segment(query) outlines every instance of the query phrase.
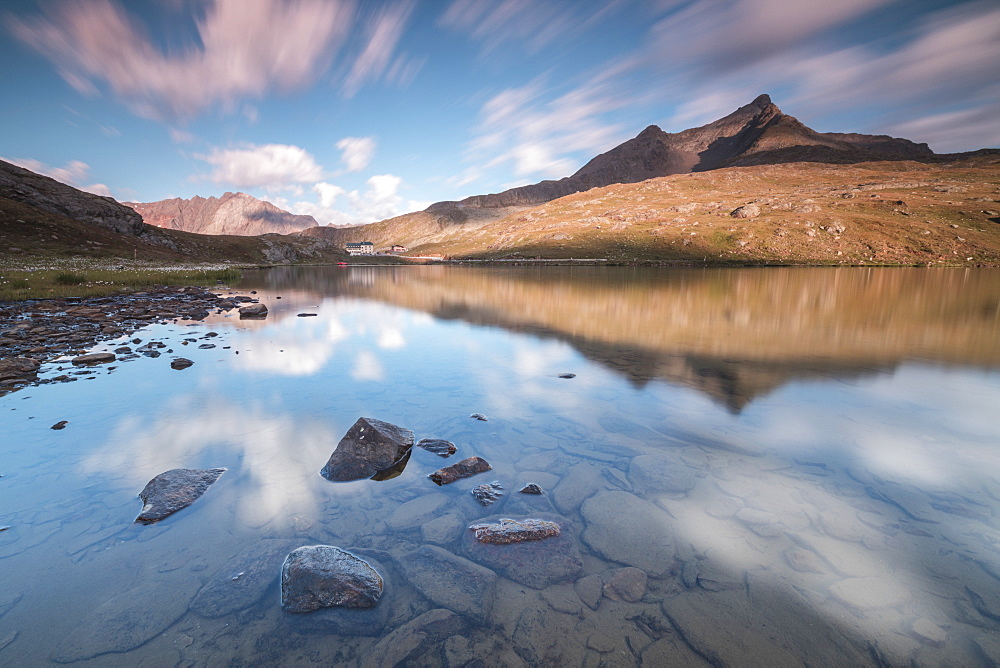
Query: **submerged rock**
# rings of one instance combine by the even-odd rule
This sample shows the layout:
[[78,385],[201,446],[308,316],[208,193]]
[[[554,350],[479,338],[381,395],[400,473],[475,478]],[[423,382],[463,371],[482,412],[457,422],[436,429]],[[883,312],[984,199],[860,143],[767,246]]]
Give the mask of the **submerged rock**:
[[261,319],[266,318],[268,311],[267,306],[261,303],[259,303],[239,308],[239,313],[240,319]]
[[190,605],[190,609],[203,617],[218,618],[249,607],[258,601],[268,592],[278,575],[282,561],[293,547],[291,540],[272,539],[256,541],[216,571],[199,591]]
[[495,544],[507,544],[535,540],[539,540],[560,535],[560,528],[557,523],[548,521],[530,518],[521,520],[515,520],[508,518],[502,518],[494,523],[480,523],[468,527],[480,542]]
[[476,474],[484,472],[492,468],[489,463],[485,460],[477,456],[473,456],[446,467],[444,467],[432,473],[428,476],[435,484],[440,485],[448,484],[460,479],[466,478]]
[[457,450],[455,444],[449,441],[441,439],[422,439],[416,443],[416,446],[442,457],[447,457],[454,454]]
[[329,481],[342,482],[370,478],[383,471],[389,470],[409,453],[413,445],[414,439],[413,432],[402,427],[375,419],[362,417],[358,419],[341,440],[320,474]]
[[486,618],[493,605],[497,576],[493,571],[436,546],[425,545],[404,555],[398,562],[407,580],[426,597],[437,605],[462,615],[467,615],[481,620]]
[[676,564],[677,548],[672,534],[673,518],[653,504],[632,494],[622,491],[607,491],[596,494],[582,505],[582,514],[587,526],[582,536],[585,543],[598,554],[609,560],[639,568],[655,576],[663,575],[673,569]]
[[[511,580],[536,589],[542,589],[558,582],[574,581],[582,572],[582,561],[576,545],[575,532],[567,519],[557,515],[540,514],[533,516],[504,516],[496,515],[485,518],[465,532],[462,543],[465,554],[473,561],[484,565],[501,573]],[[478,534],[489,539],[484,541]]]
[[160,474],[150,480],[138,496],[145,504],[135,521],[148,524],[158,521],[188,506],[200,497],[227,469],[222,467],[212,469],[173,469]]
[[497,481],[493,482],[479,485],[470,490],[472,495],[481,505],[488,507],[497,501],[503,496],[502,485]]
[[0,360],[0,381],[20,378],[26,376],[30,376],[36,373],[40,366],[40,362],[32,358],[22,357],[14,357],[8,359]]
[[115,361],[116,357],[114,353],[106,352],[98,352],[77,356],[72,359],[72,363],[75,365],[85,365],[107,363]]
[[379,602],[383,588],[383,579],[368,562],[335,546],[317,545],[300,547],[289,554],[281,568],[281,605],[287,612],[304,613],[327,607],[372,608]]
[[[420,665],[416,660],[422,653],[439,649],[440,644],[449,637],[454,635],[463,636],[469,627],[465,619],[449,610],[439,608],[423,613],[390,633],[378,642],[363,662],[362,666],[383,667],[405,665]],[[428,663],[434,664],[439,662],[435,660]]]

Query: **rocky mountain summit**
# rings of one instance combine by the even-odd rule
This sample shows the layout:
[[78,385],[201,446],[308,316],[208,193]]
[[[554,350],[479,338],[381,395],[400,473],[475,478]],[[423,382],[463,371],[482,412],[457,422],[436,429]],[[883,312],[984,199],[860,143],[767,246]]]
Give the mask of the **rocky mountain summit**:
[[368,240],[378,244],[400,243],[409,246],[445,242],[499,220],[524,208],[535,206],[576,193],[610,185],[636,183],[657,177],[714,170],[727,167],[804,162],[843,164],[890,160],[939,161],[943,158],[934,154],[927,145],[889,136],[816,132],[781,110],[764,94],[721,119],[700,127],[669,133],[652,124],[635,137],[592,159],[571,176],[510,189],[499,193],[473,196],[459,201],[437,202],[424,210],[379,222],[347,229],[315,228],[304,230],[302,234],[324,238],[340,245],[348,241]]
[[253,236],[272,233],[288,234],[319,225],[312,216],[292,214],[268,202],[260,200],[242,192],[227,192],[221,197],[202,198],[197,196],[190,199],[175,198],[148,203],[125,203],[140,214],[146,223],[163,228],[174,229],[201,234]]

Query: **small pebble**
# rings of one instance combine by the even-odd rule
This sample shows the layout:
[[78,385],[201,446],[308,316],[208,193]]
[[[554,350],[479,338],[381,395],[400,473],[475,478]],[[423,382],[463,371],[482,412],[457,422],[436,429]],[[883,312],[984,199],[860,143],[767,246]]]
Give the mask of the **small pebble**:
[[68,423],[68,421],[64,420],[56,423],[51,426],[51,429],[56,430],[61,430],[65,428]]

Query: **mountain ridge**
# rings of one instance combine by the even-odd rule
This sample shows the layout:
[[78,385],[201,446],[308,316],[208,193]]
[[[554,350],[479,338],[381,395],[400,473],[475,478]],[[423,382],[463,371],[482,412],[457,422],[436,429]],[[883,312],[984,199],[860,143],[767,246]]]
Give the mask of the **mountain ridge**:
[[310,215],[297,215],[281,209],[271,203],[241,192],[227,192],[218,198],[214,197],[172,198],[149,203],[127,202],[123,203],[138,212],[146,223],[162,228],[174,229],[201,234],[253,236],[265,234],[291,234],[310,227],[318,226],[318,222]]

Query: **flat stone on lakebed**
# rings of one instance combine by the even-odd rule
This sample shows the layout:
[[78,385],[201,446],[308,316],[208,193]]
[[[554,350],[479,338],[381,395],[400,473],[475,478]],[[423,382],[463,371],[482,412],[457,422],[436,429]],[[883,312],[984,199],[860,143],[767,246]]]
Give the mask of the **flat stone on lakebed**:
[[175,469],[164,472],[151,479],[138,496],[145,504],[135,521],[148,524],[158,521],[188,506],[200,497],[227,469],[222,467],[211,469]]

